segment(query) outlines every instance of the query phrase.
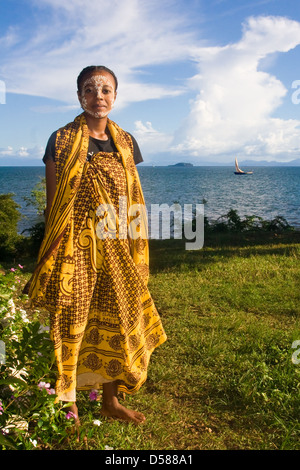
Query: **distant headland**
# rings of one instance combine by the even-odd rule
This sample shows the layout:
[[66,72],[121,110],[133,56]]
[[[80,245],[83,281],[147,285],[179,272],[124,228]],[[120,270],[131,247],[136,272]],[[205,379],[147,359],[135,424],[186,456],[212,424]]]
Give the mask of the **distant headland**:
[[193,167],[193,164],[191,163],[187,163],[181,162],[176,164],[170,165],[167,166],[171,167]]

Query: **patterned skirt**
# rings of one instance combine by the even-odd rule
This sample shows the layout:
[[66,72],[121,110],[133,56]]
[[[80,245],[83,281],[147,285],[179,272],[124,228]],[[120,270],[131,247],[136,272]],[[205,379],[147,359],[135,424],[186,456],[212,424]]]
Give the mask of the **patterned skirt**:
[[[106,382],[117,381],[119,390],[128,393],[135,393],[146,380],[148,363],[153,350],[167,339],[152,298],[147,287],[145,266],[136,266],[130,252],[130,245],[128,239],[112,238],[99,238],[95,232],[100,219],[96,209],[104,202],[100,194],[105,194],[105,202],[112,204],[117,212],[119,211],[119,198],[127,195],[127,184],[121,156],[117,153],[105,153],[101,152],[92,158],[83,177],[75,199],[72,217],[58,249],[54,266],[43,301],[44,306],[50,311],[51,335],[54,345],[59,375],[56,388],[59,400],[76,401],[76,390],[98,389]],[[68,259],[67,242],[70,238],[70,231],[73,241],[73,249],[72,258]],[[72,278],[68,278],[68,262],[72,264]],[[144,241],[140,239],[136,241],[143,250]],[[72,288],[72,295],[63,295]]]

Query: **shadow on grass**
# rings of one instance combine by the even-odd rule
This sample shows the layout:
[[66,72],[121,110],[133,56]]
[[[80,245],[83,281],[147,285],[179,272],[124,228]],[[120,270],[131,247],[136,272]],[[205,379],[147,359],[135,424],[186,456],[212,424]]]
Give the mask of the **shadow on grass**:
[[296,244],[300,243],[300,231],[292,231],[294,232],[276,233],[260,232],[238,233],[209,233],[205,238],[204,247],[199,250],[185,250],[185,240],[172,239],[168,240],[150,240],[150,273],[156,273],[162,270],[172,270],[183,266],[196,267],[199,263],[204,264],[210,264],[222,258],[230,258],[238,255],[242,257],[273,255],[289,255],[294,252]]
[[[201,264],[209,264],[214,262],[221,257],[228,258],[239,255],[243,257],[248,257],[254,255],[287,255],[295,250],[295,245],[300,243],[300,231],[288,231],[283,233],[265,232],[227,233],[209,233],[205,235],[204,247],[199,250],[186,250],[185,246],[186,240],[171,239],[169,240],[149,240],[150,250],[150,272],[154,273],[164,270],[170,270],[181,267],[186,264],[189,268],[196,267],[201,261]],[[0,264],[5,269],[18,266],[19,263],[24,266],[23,273],[32,273],[36,265],[38,253],[38,248],[35,256],[26,253],[8,256],[0,256]]]

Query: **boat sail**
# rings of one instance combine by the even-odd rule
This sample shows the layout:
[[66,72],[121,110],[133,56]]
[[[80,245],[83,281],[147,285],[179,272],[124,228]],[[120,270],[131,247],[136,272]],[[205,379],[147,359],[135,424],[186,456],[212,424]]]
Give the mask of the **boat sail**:
[[238,175],[245,175],[254,173],[252,171],[248,172],[246,172],[242,170],[239,168],[237,158],[235,158],[235,165],[236,171],[234,173]]

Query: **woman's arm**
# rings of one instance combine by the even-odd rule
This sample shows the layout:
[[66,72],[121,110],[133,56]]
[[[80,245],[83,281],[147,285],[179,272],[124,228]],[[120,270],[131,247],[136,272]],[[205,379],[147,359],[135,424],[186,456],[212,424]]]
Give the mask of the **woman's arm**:
[[48,217],[52,204],[56,188],[56,166],[55,161],[51,160],[52,159],[47,159],[46,162],[46,171],[45,169],[46,177],[46,204],[47,204],[45,212],[45,221],[47,222]]

